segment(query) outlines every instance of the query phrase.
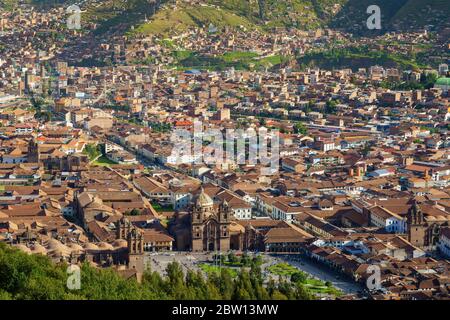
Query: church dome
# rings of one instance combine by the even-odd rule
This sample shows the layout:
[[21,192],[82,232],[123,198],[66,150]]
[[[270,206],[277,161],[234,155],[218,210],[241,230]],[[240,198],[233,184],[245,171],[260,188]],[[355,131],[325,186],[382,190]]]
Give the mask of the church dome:
[[108,243],[104,242],[100,242],[97,244],[99,249],[104,250],[112,250],[114,249],[112,245]]
[[47,249],[43,246],[39,244],[35,244],[32,249],[32,253],[37,254],[41,254],[45,255],[47,253]]
[[245,227],[240,224],[239,224],[235,222],[231,222],[230,226],[229,227],[229,231],[232,232],[237,232],[235,233],[240,232],[245,233]]
[[126,240],[122,239],[118,239],[114,241],[112,245],[115,247],[113,248],[123,248],[128,246],[128,244]]
[[14,247],[20,250],[25,253],[29,254],[33,253],[31,251],[26,245],[22,244],[18,244],[14,245]]
[[49,240],[47,244],[48,244],[48,249],[52,250],[55,249],[67,249],[67,247],[61,243],[61,242],[53,238]]
[[203,188],[201,188],[201,192],[194,198],[194,202],[197,207],[208,207],[213,206],[214,203],[211,197],[205,193]]
[[89,242],[90,243],[86,243],[84,247],[87,250],[99,250],[98,246],[93,243]]
[[67,245],[72,251],[73,252],[79,252],[84,251],[84,248],[80,245],[76,243],[71,243]]

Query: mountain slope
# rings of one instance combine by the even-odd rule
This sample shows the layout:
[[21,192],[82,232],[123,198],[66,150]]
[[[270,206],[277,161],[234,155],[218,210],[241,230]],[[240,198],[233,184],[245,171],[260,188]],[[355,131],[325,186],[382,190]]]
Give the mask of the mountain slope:
[[146,33],[168,33],[172,28],[176,31],[183,31],[191,27],[207,26],[211,23],[218,27],[229,26],[233,27],[242,26],[249,28],[260,28],[269,29],[275,27],[296,27],[302,29],[311,29],[325,25],[340,9],[347,0],[287,0],[283,1],[273,0],[206,0],[189,3],[179,1],[175,4],[171,3],[163,8],[146,24],[138,28],[138,31]]
[[125,1],[117,0],[105,0],[98,3],[87,3],[81,19],[100,24],[95,33],[101,34],[106,32],[123,31],[129,30],[132,27],[144,23],[146,17],[151,16],[156,13],[159,8],[160,4],[166,2],[166,0],[157,0],[153,1],[143,0],[129,0]]
[[[154,19],[138,30],[150,33],[168,32],[171,25],[175,25],[175,30],[183,30],[193,26],[203,26],[212,23],[220,26],[253,25],[268,30],[274,27],[293,27],[307,30],[327,26],[346,30],[358,34],[379,34],[391,30],[406,30],[422,28],[428,25],[433,25],[437,30],[446,26],[450,26],[450,0],[287,0],[283,1],[275,0],[202,0],[188,3],[179,1],[174,5],[163,7]],[[381,30],[369,30],[365,24],[370,15],[366,11],[370,5],[378,5],[381,10]]]
[[409,27],[413,28],[416,24],[419,26],[431,25],[443,27],[444,26],[450,26],[450,0],[410,0],[391,18],[391,23],[397,24],[400,29],[404,29]]
[[190,28],[197,27],[208,26],[212,24],[217,27],[222,27],[226,26],[237,27],[242,26],[248,29],[256,28],[249,20],[244,17],[237,15],[231,11],[225,9],[207,6],[199,6],[183,5],[185,6],[175,8],[167,7],[157,12],[151,19],[150,23],[145,23],[136,29],[136,32],[148,34],[167,34],[170,32],[180,32],[185,31]]
[[[391,30],[406,30],[422,28],[431,24],[437,30],[450,26],[450,0],[189,0],[85,0],[82,6],[87,11],[83,15],[83,19],[96,22],[100,25],[98,33],[129,30],[134,27],[141,33],[162,34],[184,31],[193,27],[203,27],[212,24],[218,27],[230,26],[234,27],[243,26],[248,29],[259,28],[266,30],[271,30],[275,27],[292,27],[307,30],[327,26],[341,29],[357,34],[378,34]],[[367,30],[366,22],[369,15],[365,12],[370,5],[376,5],[380,7],[382,16],[381,21],[382,30]],[[76,0],[22,0],[38,7],[64,3],[72,3]],[[0,0],[0,7],[10,8],[18,4],[20,0]]]
[[[450,1],[446,0],[349,0],[339,13],[335,16],[330,24],[331,27],[340,28],[358,34],[376,34],[385,32],[391,30],[416,30],[424,27],[428,25],[432,25],[438,29],[450,24],[449,20],[450,10]],[[369,16],[366,12],[369,5],[379,5],[381,12],[381,30],[369,30],[366,26],[366,21]]]

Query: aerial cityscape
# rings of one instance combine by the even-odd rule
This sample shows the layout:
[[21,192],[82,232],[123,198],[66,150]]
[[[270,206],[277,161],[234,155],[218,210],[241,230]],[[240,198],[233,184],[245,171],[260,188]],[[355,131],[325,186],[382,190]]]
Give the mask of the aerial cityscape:
[[[0,0],[0,300],[446,300],[450,300],[450,0],[235,0]],[[271,314],[270,304],[250,314]],[[196,314],[180,306],[172,314]]]

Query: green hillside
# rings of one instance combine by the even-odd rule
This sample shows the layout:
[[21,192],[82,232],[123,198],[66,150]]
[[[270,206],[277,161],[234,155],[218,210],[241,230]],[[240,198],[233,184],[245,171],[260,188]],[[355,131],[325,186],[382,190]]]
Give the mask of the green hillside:
[[[205,0],[195,4],[186,4],[180,1],[176,2],[170,1],[171,6],[165,6],[147,23],[141,26],[138,30],[145,33],[166,33],[171,30],[182,31],[195,26],[206,26],[212,23],[217,26],[243,26],[270,30],[274,27],[293,27],[306,30],[326,26],[343,29],[358,34],[378,34],[394,29],[404,30],[421,28],[427,25],[432,25],[436,27],[450,26],[450,1],[446,0],[287,0],[283,1],[275,0]],[[382,30],[367,30],[366,22],[369,15],[366,11],[370,5],[378,5],[381,10],[381,20]]]
[[193,6],[187,5],[173,9],[169,7],[161,10],[152,17],[149,23],[142,24],[136,31],[147,34],[166,34],[170,32],[180,32],[185,31],[190,28],[197,27],[208,26],[212,24],[217,27],[222,27],[226,26],[235,27],[244,27],[248,29],[252,29],[256,26],[245,18],[225,9],[206,6]]
[[302,29],[312,29],[325,25],[341,8],[347,0],[288,0],[284,1],[270,0],[206,0],[199,4],[187,4],[180,1],[175,5],[171,2],[154,15],[148,23],[144,24],[137,29],[138,32],[158,34],[166,34],[170,32],[184,31],[192,27],[208,26],[212,23],[216,27],[230,26],[235,27],[242,26],[248,29],[258,28],[267,30],[276,27],[296,27]]
[[[125,31],[137,25],[144,23],[146,17],[152,16],[157,10],[155,3],[150,3],[146,0],[129,0],[125,1],[117,0],[105,0],[98,4],[94,3],[86,5],[82,18],[85,20],[98,23],[99,25],[95,33],[115,32],[113,31],[120,30]],[[167,2],[162,0],[161,3]]]
[[442,26],[446,25],[446,26],[450,27],[450,0],[409,0],[393,17],[391,20],[391,24],[397,24],[400,29],[412,28],[416,25],[423,26],[427,25]]
[[68,2],[75,2],[74,0],[70,1],[71,0],[21,0],[23,1],[15,0],[0,0],[0,8],[6,9],[7,10],[11,10],[17,7],[19,3],[30,4],[31,4],[37,7],[44,7],[48,6],[59,5]]
[[288,0],[284,1],[270,0],[253,1],[231,0],[208,0],[209,3],[225,8],[245,17],[256,24],[261,24],[270,27],[276,27],[280,26],[289,27],[296,27],[304,29],[308,29],[320,26],[327,22],[340,10],[347,0]]
[[[330,24],[331,27],[339,28],[359,34],[376,34],[385,32],[391,30],[405,30],[422,28],[428,25],[432,25],[436,27],[450,26],[450,1],[446,0],[349,0],[339,13],[333,19]],[[366,21],[369,16],[366,12],[369,5],[379,5],[381,12],[381,30],[368,30],[366,26]]]
[[[438,30],[446,26],[450,27],[450,0],[282,0],[202,0],[186,2],[181,0],[159,0],[160,6],[156,6],[155,2],[146,0],[102,0],[82,3],[85,10],[83,19],[99,23],[98,33],[135,29],[139,32],[150,34],[167,34],[171,32],[181,32],[193,27],[208,26],[212,24],[219,28],[224,26],[237,27],[243,26],[248,29],[258,28],[262,30],[271,30],[275,27],[291,27],[308,30],[326,26],[342,29],[358,34],[377,34],[391,30],[404,30],[421,28],[428,25],[432,25]],[[369,16],[366,12],[369,5],[379,5],[382,17],[381,24],[382,30],[367,30],[366,21]],[[74,0],[24,0],[38,6],[49,5],[72,2]],[[0,6],[10,8],[19,2],[18,0],[0,0]]]

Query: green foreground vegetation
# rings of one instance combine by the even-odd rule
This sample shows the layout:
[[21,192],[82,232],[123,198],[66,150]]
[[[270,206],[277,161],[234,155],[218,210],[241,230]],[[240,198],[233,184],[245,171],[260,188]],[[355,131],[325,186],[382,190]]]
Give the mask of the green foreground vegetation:
[[168,276],[162,277],[156,272],[146,271],[141,284],[131,279],[126,281],[116,271],[109,269],[97,269],[90,266],[86,263],[81,266],[81,288],[77,290],[68,290],[67,285],[67,263],[54,264],[47,256],[29,255],[0,242],[0,300],[16,299],[21,300],[127,300],[135,300],[190,299],[194,300],[213,299],[237,300],[250,299],[266,300],[301,299],[312,299],[313,295],[302,284],[283,281],[276,283],[272,280],[264,287],[260,268],[253,267],[250,271],[240,270],[237,277],[233,278],[227,269],[222,268],[219,273],[210,273],[206,279],[201,272],[188,271],[184,276],[181,266],[175,262],[169,264],[166,270]]

